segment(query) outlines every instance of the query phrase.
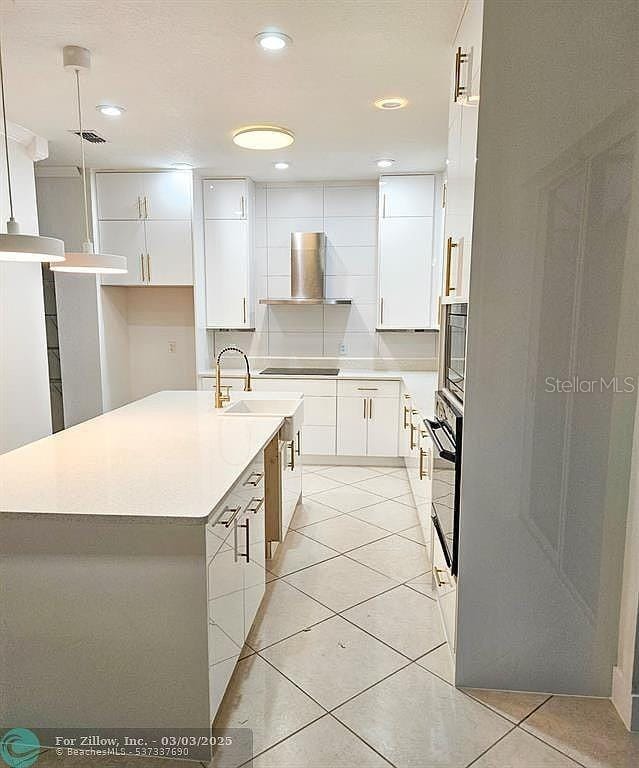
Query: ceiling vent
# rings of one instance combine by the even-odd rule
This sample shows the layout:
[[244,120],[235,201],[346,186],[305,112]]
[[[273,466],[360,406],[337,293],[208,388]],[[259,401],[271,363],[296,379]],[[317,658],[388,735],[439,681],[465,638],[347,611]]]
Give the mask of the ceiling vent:
[[[98,144],[107,142],[107,140],[94,131],[90,130],[82,130],[82,137],[88,142]],[[78,130],[71,130],[69,131],[79,137],[81,132]]]

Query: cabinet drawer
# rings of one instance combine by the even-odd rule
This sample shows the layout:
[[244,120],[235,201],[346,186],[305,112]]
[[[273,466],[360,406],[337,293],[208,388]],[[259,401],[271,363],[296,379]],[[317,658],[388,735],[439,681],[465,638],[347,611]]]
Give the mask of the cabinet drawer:
[[335,426],[336,422],[336,401],[335,397],[323,397],[309,396],[304,398],[304,423],[308,426]]
[[289,377],[282,378],[262,377],[252,379],[252,386],[255,391],[268,391],[301,392],[305,395],[312,396],[336,396],[336,380],[293,379]]
[[338,396],[378,397],[399,397],[400,389],[400,382],[396,381],[378,380],[338,380]]

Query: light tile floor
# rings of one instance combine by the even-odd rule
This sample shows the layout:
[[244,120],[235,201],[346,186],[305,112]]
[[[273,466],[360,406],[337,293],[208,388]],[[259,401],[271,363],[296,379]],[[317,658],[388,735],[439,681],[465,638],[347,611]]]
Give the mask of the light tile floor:
[[[426,551],[404,472],[396,467],[305,467],[305,500],[295,513],[286,541],[270,562],[265,597],[216,719],[215,729],[252,728],[255,768],[500,768],[637,768],[639,764],[639,734],[628,734],[608,700],[455,689],[450,655],[443,638]],[[186,768],[197,764],[162,760],[118,760],[106,758],[89,762],[102,768]],[[89,763],[61,760],[51,751],[43,753],[36,766],[81,766]],[[227,761],[217,759],[210,768],[227,768]]]

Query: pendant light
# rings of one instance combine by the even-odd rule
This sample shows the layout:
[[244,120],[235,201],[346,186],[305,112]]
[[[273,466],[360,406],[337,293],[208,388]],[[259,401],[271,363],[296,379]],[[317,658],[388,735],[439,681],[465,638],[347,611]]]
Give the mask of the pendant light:
[[126,257],[121,256],[94,252],[94,247],[89,235],[89,219],[86,180],[86,174],[80,86],[80,70],[90,70],[91,55],[88,49],[77,46],[65,46],[63,50],[63,64],[66,69],[74,70],[76,83],[79,134],[81,150],[82,181],[85,233],[85,239],[82,252],[66,252],[64,262],[51,267],[51,271],[84,274],[122,274],[128,272]]
[[4,84],[4,74],[2,54],[2,43],[0,39],[0,89],[2,105],[4,140],[6,163],[10,217],[7,223],[7,233],[0,233],[0,261],[23,262],[63,262],[65,258],[63,241],[55,238],[29,234],[20,234],[19,226],[14,216],[7,123]]

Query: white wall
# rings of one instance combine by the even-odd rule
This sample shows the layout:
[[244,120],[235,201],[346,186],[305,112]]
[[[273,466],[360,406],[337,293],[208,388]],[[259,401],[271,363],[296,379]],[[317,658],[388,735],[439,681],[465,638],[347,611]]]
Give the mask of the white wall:
[[[0,262],[0,454],[51,433],[51,418],[41,264]],[[10,140],[10,148],[15,215],[23,233],[38,233],[33,162],[33,144],[26,146]],[[2,151],[0,175],[0,228],[5,233],[9,212],[4,155]],[[18,133],[25,135],[22,128]]]
[[[255,333],[208,332],[210,357],[226,345],[235,343],[254,357],[299,358],[354,358],[376,360],[388,359],[391,367],[397,358],[415,360],[417,366],[433,367],[436,355],[437,333],[376,333],[377,261],[377,224],[378,206],[376,182],[308,182],[310,183],[256,185],[255,264]],[[267,307],[258,303],[261,297],[290,297],[290,235],[291,231],[325,231],[327,236],[326,296],[354,298],[351,306]]]
[[[102,413],[102,395],[99,352],[97,290],[96,277],[89,275],[55,273],[55,279],[65,424],[67,428]],[[85,239],[83,214],[82,181],[76,167],[51,169],[47,167],[36,172],[36,180],[39,224],[41,234],[63,239],[67,251],[80,251]]]
[[[467,686],[610,696],[616,648],[636,391],[613,392],[596,386],[600,378],[635,376],[639,370],[637,294],[637,161],[637,46],[639,6],[633,1],[566,0],[562,2],[513,3],[508,0],[486,0],[485,7],[469,319],[469,338],[463,464],[456,683]],[[553,392],[546,379],[560,378],[574,387],[575,377],[596,383],[592,392]]]

